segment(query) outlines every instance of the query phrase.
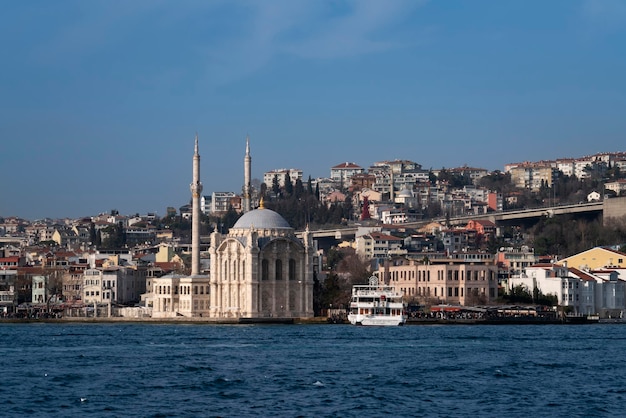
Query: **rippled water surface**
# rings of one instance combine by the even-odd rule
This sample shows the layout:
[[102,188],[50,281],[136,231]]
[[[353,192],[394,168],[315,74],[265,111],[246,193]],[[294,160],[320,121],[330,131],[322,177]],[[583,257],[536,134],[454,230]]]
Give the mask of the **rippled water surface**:
[[464,417],[469,416],[550,417],[626,416],[626,325],[457,326],[409,326],[393,328],[354,327],[347,325],[249,325],[243,326],[126,324],[0,324],[1,383],[2,416],[139,416],[143,417],[196,416],[241,417],[245,416],[304,417],[418,416]]

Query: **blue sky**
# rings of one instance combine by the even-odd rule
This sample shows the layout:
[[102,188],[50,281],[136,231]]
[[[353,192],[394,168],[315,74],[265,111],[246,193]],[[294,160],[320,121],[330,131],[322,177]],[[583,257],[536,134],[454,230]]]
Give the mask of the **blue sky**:
[[194,134],[199,133],[204,191],[241,191],[246,134],[250,135],[254,178],[262,178],[263,172],[279,168],[299,168],[312,177],[329,177],[330,167],[349,160],[367,168],[375,161],[400,158],[414,160],[426,168],[470,166],[502,170],[505,163],[582,156],[604,151],[626,151],[626,2],[620,0],[322,1],[89,0],[27,1],[0,0],[0,78],[0,174],[0,216],[20,216],[28,219],[89,216],[116,209],[125,214],[153,212],[163,215],[167,206],[179,207],[189,201]]

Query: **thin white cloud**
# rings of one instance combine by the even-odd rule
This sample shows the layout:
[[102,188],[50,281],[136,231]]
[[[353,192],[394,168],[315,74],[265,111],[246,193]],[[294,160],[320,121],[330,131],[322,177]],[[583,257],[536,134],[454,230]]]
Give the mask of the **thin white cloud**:
[[295,1],[286,0],[248,3],[250,7],[246,22],[239,22],[241,30],[239,36],[226,40],[211,47],[208,51],[210,77],[218,84],[227,83],[254,73],[267,65],[272,59],[281,55],[290,55],[305,59],[338,59],[379,52],[401,47],[407,44],[406,40],[394,39],[394,25],[405,19],[416,9],[423,5],[426,1],[409,1],[399,0],[389,1],[365,0],[341,2]]
[[283,49],[296,55],[306,58],[332,59],[379,52],[402,46],[405,43],[393,38],[393,25],[401,21],[416,8],[420,6],[420,2],[408,2],[400,1],[388,2],[372,0],[351,2],[347,12],[324,21],[318,21],[307,37],[303,39],[285,40]]
[[[273,60],[284,55],[312,60],[322,59],[326,60],[339,59],[384,51],[405,46],[409,42],[396,34],[396,26],[424,4],[427,0],[359,0],[337,1],[304,0],[238,1],[183,1],[175,3],[163,0],[137,1],[130,2],[97,1],[68,3],[68,19],[52,29],[32,51],[31,56],[36,63],[71,69],[89,61],[90,57],[104,50],[125,49],[139,32],[146,29],[146,22],[154,33],[155,43],[170,37],[186,44],[179,46],[191,54],[188,62],[173,61],[168,68],[160,66],[154,68],[152,74],[136,75],[142,80],[175,80],[190,71],[198,75],[202,84],[215,87],[236,81],[262,70]],[[207,31],[200,36],[185,36],[186,25],[199,25]]]
[[626,1],[622,0],[585,0],[582,4],[582,8],[581,8],[583,16],[587,21],[603,31],[621,29],[626,29]]

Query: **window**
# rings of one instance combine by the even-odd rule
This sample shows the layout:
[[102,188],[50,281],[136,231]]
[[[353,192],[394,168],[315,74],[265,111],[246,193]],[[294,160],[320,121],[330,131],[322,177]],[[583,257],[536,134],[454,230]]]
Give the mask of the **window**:
[[282,260],[276,260],[275,265],[275,280],[281,280],[283,279],[282,264]]
[[269,265],[268,260],[264,259],[262,261],[262,270],[261,279],[264,280],[268,280],[269,278]]
[[289,280],[296,280],[296,262],[294,259],[290,259],[289,262]]

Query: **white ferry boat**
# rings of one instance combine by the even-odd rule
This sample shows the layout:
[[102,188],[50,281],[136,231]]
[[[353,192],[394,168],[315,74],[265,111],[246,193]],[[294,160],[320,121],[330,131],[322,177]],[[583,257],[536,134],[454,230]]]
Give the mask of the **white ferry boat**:
[[402,294],[395,291],[393,287],[379,283],[379,279],[375,276],[370,276],[368,285],[357,285],[353,286],[348,319],[352,325],[377,326],[394,326],[403,325],[406,321],[405,306],[402,299]]

